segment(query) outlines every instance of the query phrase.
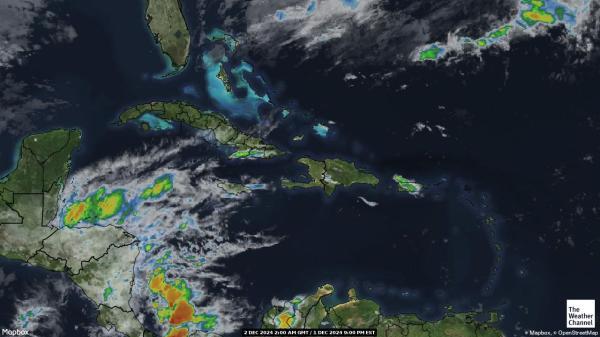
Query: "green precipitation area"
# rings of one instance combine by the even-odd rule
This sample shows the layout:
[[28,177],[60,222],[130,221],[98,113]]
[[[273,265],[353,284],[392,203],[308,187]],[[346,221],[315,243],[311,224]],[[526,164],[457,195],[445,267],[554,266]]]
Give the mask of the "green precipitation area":
[[492,31],[488,34],[488,37],[496,39],[501,38],[507,36],[512,28],[512,25],[505,25],[501,27]]
[[203,111],[189,104],[182,102],[163,102],[159,101],[144,104],[140,104],[129,108],[120,114],[119,118],[120,124],[124,124],[130,121],[134,121],[147,113],[149,113],[163,120],[180,122],[200,130],[209,131],[213,133],[216,139],[220,144],[234,148],[235,152],[230,155],[229,159],[269,158],[282,155],[284,153],[272,145],[264,143],[260,138],[251,136],[235,128],[226,118],[219,114],[209,111]]
[[182,12],[182,8],[180,0],[147,0],[146,17],[147,22],[150,29],[161,49],[170,59],[174,68],[179,69],[186,65],[188,58],[190,43],[190,34]]
[[338,185],[346,187],[356,184],[366,184],[376,186],[379,182],[378,178],[371,174],[355,167],[354,163],[349,162],[338,159],[326,159],[322,161],[304,157],[298,160],[298,162],[308,167],[308,174],[311,180],[307,182],[299,182],[290,180],[285,178],[281,180],[282,187],[290,189],[297,188],[311,188],[315,187],[322,188],[327,196],[332,195]]
[[18,149],[19,156],[15,168],[0,180],[0,256],[25,262],[31,265],[53,271],[66,273],[76,285],[80,287],[87,297],[98,306],[98,321],[107,328],[112,327],[130,337],[147,335],[128,303],[131,296],[131,287],[133,283],[133,266],[139,253],[137,240],[121,228],[112,226],[101,227],[97,226],[76,229],[51,227],[50,222],[57,216],[59,199],[70,168],[71,154],[80,146],[81,132],[75,129],[57,129],[43,133],[30,135],[24,138]]
[[[531,7],[529,9],[521,12],[521,19],[527,23],[527,25],[532,26],[538,23],[553,24],[556,20],[555,16],[551,13],[543,9],[545,2],[541,0],[522,0],[521,2]],[[564,16],[564,7],[556,7],[561,9],[556,14],[562,17]]]
[[[522,7],[515,18],[509,24],[505,24],[489,32],[485,35],[475,39],[464,37],[465,44],[472,44],[477,47],[481,48],[485,48],[505,39],[513,31],[515,27],[514,23],[518,24],[521,28],[526,29],[540,24],[547,25],[553,25],[560,21],[566,20],[566,16],[573,17],[574,14],[569,11],[567,7],[563,6],[547,6],[546,1],[542,0],[520,0]],[[419,61],[436,60],[440,58],[444,53],[444,49],[436,44],[432,44],[419,52],[418,57]]]
[[[122,225],[127,217],[134,212],[134,208],[127,202],[124,189],[118,189],[108,192],[105,187],[100,187],[98,190],[81,200],[76,200],[65,207],[66,210],[62,219],[65,226],[71,228],[75,227],[81,223],[96,224],[100,221],[110,219],[120,214],[120,216],[116,222],[118,225]],[[171,174],[166,174],[155,179],[152,185],[146,188],[140,193],[139,198],[141,200],[157,199],[173,189],[173,178]]]
[[[512,25],[508,24],[500,27],[491,31],[484,36],[475,40],[468,38],[466,43],[474,43],[475,46],[482,48],[492,44],[508,35],[513,27]],[[419,52],[419,61],[436,60],[441,56],[444,51],[444,49],[434,44],[423,50]]]
[[327,306],[323,300],[334,293],[334,288],[330,285],[323,285],[313,294],[305,297],[299,296],[283,304],[271,307],[262,318],[262,327],[273,329],[304,328],[340,328],[377,329],[377,337],[503,337],[503,333],[494,326],[497,321],[497,314],[492,312],[486,322],[475,319],[481,314],[476,312],[456,313],[449,311],[438,321],[426,321],[413,314],[403,314],[395,316],[385,316],[380,313],[379,305],[374,301],[358,298],[355,289],[348,290],[348,301],[332,306]]
[[419,60],[421,61],[432,60],[436,60],[441,52],[443,51],[443,49],[434,45],[424,50],[419,53]]

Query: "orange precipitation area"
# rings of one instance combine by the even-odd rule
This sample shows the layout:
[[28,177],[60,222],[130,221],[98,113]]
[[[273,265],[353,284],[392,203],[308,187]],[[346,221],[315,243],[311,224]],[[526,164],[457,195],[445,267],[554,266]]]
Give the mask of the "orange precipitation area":
[[81,222],[95,223],[100,220],[104,220],[112,217],[120,212],[125,202],[125,191],[120,189],[114,191],[110,193],[106,193],[106,189],[102,186],[93,194],[83,200],[77,201],[67,207],[63,222],[68,227],[72,227]]
[[202,323],[203,329],[212,330],[216,324],[216,316],[212,315],[202,314],[196,315],[194,306],[189,301],[191,297],[191,291],[183,279],[177,279],[172,282],[168,282],[165,278],[165,271],[161,268],[157,268],[154,272],[152,277],[149,283],[149,287],[152,293],[157,294],[165,301],[167,305],[161,307],[156,303],[155,306],[158,310],[157,314],[161,322],[168,321],[172,327],[167,336],[187,336],[188,328],[175,328],[183,323]]
[[293,324],[295,319],[294,315],[286,311],[277,316],[277,321],[279,322],[278,327],[284,329],[291,328]]
[[186,328],[173,328],[168,332],[167,337],[187,337],[188,335],[188,329]]

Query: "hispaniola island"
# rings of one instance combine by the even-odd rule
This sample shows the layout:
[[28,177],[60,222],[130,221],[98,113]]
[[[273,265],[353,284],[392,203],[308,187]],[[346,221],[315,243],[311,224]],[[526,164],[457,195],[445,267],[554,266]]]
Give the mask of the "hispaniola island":
[[79,337],[169,337],[298,336],[457,337],[598,336],[595,299],[600,281],[600,109],[600,2],[596,0],[286,0],[136,0],[130,1],[0,0],[0,336]]

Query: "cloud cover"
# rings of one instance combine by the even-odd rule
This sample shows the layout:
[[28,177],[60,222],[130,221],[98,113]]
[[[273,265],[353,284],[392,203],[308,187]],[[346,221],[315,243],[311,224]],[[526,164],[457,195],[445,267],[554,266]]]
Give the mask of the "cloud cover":
[[[301,52],[305,59],[321,52],[329,56],[334,65],[349,67],[357,65],[389,65],[404,62],[417,46],[445,38],[450,33],[459,32],[463,35],[475,35],[480,34],[515,14],[517,2],[513,0],[496,0],[483,2],[474,0],[416,1],[362,0],[355,2],[356,6],[351,6],[340,0],[299,0],[282,3],[274,0],[236,1],[231,0],[223,3],[218,10],[225,26],[243,41],[242,48],[250,49],[270,61],[275,60],[280,53],[292,50]],[[200,1],[200,10],[202,14],[208,6],[206,1]],[[284,15],[276,15],[277,11]]]

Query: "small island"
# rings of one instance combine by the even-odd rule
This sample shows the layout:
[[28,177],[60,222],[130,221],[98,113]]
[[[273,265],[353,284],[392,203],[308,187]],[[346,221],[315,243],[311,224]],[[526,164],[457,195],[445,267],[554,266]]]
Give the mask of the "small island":
[[418,183],[411,179],[406,178],[401,175],[397,174],[395,174],[392,179],[397,183],[399,193],[400,192],[406,192],[410,194],[411,195],[416,196],[420,195],[420,193],[423,187],[422,185]]
[[222,82],[227,92],[230,93],[232,92],[231,81],[230,83],[229,77],[222,63],[220,66],[220,69],[216,77]]
[[207,36],[207,40],[214,42],[221,42],[225,44],[231,52],[234,52],[238,46],[239,42],[237,41],[233,35],[227,33],[220,29],[216,28],[211,31]]
[[264,143],[260,138],[254,137],[242,132],[234,127],[224,116],[210,111],[203,111],[189,104],[177,101],[171,102],[165,102],[158,101],[138,105],[128,108],[119,115],[119,124],[123,125],[128,122],[135,121],[139,122],[139,118],[147,114],[150,114],[156,117],[169,122],[180,122],[189,126],[197,129],[211,132],[218,143],[234,148],[234,152],[228,158],[233,159],[269,158],[281,155],[284,153],[272,145]]
[[355,167],[354,163],[349,162],[338,159],[326,159],[321,161],[305,157],[299,159],[298,162],[308,167],[308,173],[311,179],[309,182],[298,182],[283,178],[281,182],[282,187],[290,189],[297,188],[310,188],[317,187],[322,188],[327,196],[331,195],[339,185],[346,187],[356,184],[366,184],[376,186],[379,182],[378,178],[371,174]]
[[224,180],[223,180],[216,185],[221,189],[228,195],[233,196],[237,196],[243,193],[248,193],[252,191],[248,187],[243,184],[235,183]]

